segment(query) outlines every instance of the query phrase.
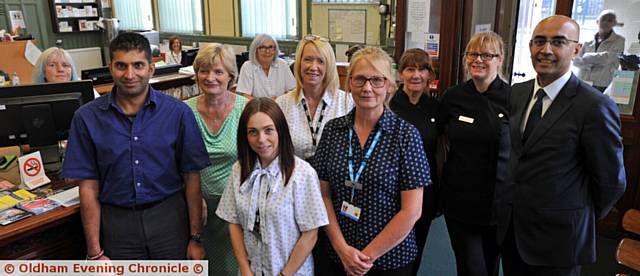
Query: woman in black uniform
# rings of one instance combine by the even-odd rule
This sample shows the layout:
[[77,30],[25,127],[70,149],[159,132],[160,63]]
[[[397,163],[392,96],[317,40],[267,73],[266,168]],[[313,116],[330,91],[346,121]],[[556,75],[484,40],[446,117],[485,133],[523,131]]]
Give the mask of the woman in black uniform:
[[416,241],[418,249],[418,254],[413,266],[413,275],[417,274],[420,264],[424,247],[432,220],[436,217],[438,208],[438,179],[436,171],[436,154],[438,133],[436,123],[438,104],[437,100],[429,95],[429,84],[434,73],[432,67],[431,59],[425,51],[416,47],[405,51],[400,59],[399,70],[402,83],[391,99],[389,105],[392,111],[417,128],[422,139],[424,149],[429,163],[432,184],[423,188],[422,215],[414,227],[416,234]]
[[501,187],[506,175],[506,168],[509,151],[508,102],[510,86],[500,78],[499,73],[502,67],[504,55],[504,45],[500,36],[492,32],[482,32],[474,35],[467,45],[464,58],[467,71],[471,79],[466,82],[447,89],[442,98],[437,120],[439,129],[443,132],[447,140],[448,150],[442,178],[442,190],[443,210],[456,259],[458,275],[498,276],[499,251],[496,239],[496,221],[493,216],[495,187]]

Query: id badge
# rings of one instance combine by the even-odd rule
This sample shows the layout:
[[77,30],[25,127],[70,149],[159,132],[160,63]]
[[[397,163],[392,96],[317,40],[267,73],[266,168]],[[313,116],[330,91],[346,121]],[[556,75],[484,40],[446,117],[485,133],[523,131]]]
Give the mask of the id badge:
[[358,221],[361,213],[361,209],[358,207],[347,202],[348,201],[343,201],[341,208],[340,213],[341,214],[352,220],[357,221]]

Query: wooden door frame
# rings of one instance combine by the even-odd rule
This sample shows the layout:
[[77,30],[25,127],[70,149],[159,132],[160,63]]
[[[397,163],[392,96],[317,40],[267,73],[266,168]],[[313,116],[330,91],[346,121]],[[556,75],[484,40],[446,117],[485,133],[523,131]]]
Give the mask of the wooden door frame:
[[[450,86],[457,84],[460,60],[462,24],[462,13],[463,1],[473,1],[471,0],[442,0],[440,12],[441,19],[440,26],[440,40],[439,65],[438,90],[440,93]],[[397,63],[405,49],[405,41],[407,0],[398,0],[396,6],[396,21],[394,58]]]

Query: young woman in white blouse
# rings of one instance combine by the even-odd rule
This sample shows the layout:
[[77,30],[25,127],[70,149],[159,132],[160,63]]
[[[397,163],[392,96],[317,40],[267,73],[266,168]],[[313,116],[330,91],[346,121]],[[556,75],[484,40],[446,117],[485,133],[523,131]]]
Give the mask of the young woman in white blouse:
[[315,150],[325,124],[332,119],[346,115],[353,107],[353,100],[351,95],[339,89],[339,78],[337,70],[334,51],[326,38],[314,35],[307,35],[298,43],[294,68],[294,73],[296,81],[296,87],[294,91],[278,97],[276,101],[282,109],[289,125],[296,155],[308,161],[315,154]]
[[240,118],[237,137],[238,161],[234,166],[216,213],[219,217],[228,222],[232,246],[242,275],[287,275],[313,275],[314,267],[311,251],[316,241],[318,228],[328,224],[328,218],[321,196],[318,177],[315,171],[306,161],[294,156],[293,147],[284,115],[275,102],[268,98],[255,98],[247,104]]

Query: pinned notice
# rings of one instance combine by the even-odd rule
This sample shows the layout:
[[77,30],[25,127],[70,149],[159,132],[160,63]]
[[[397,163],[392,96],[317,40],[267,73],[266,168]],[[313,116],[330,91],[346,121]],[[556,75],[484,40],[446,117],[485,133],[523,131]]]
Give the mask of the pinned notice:
[[33,153],[19,157],[18,160],[20,170],[20,174],[22,182],[29,190],[34,189],[43,185],[47,184],[51,182],[44,172],[44,168],[40,152],[38,151]]

